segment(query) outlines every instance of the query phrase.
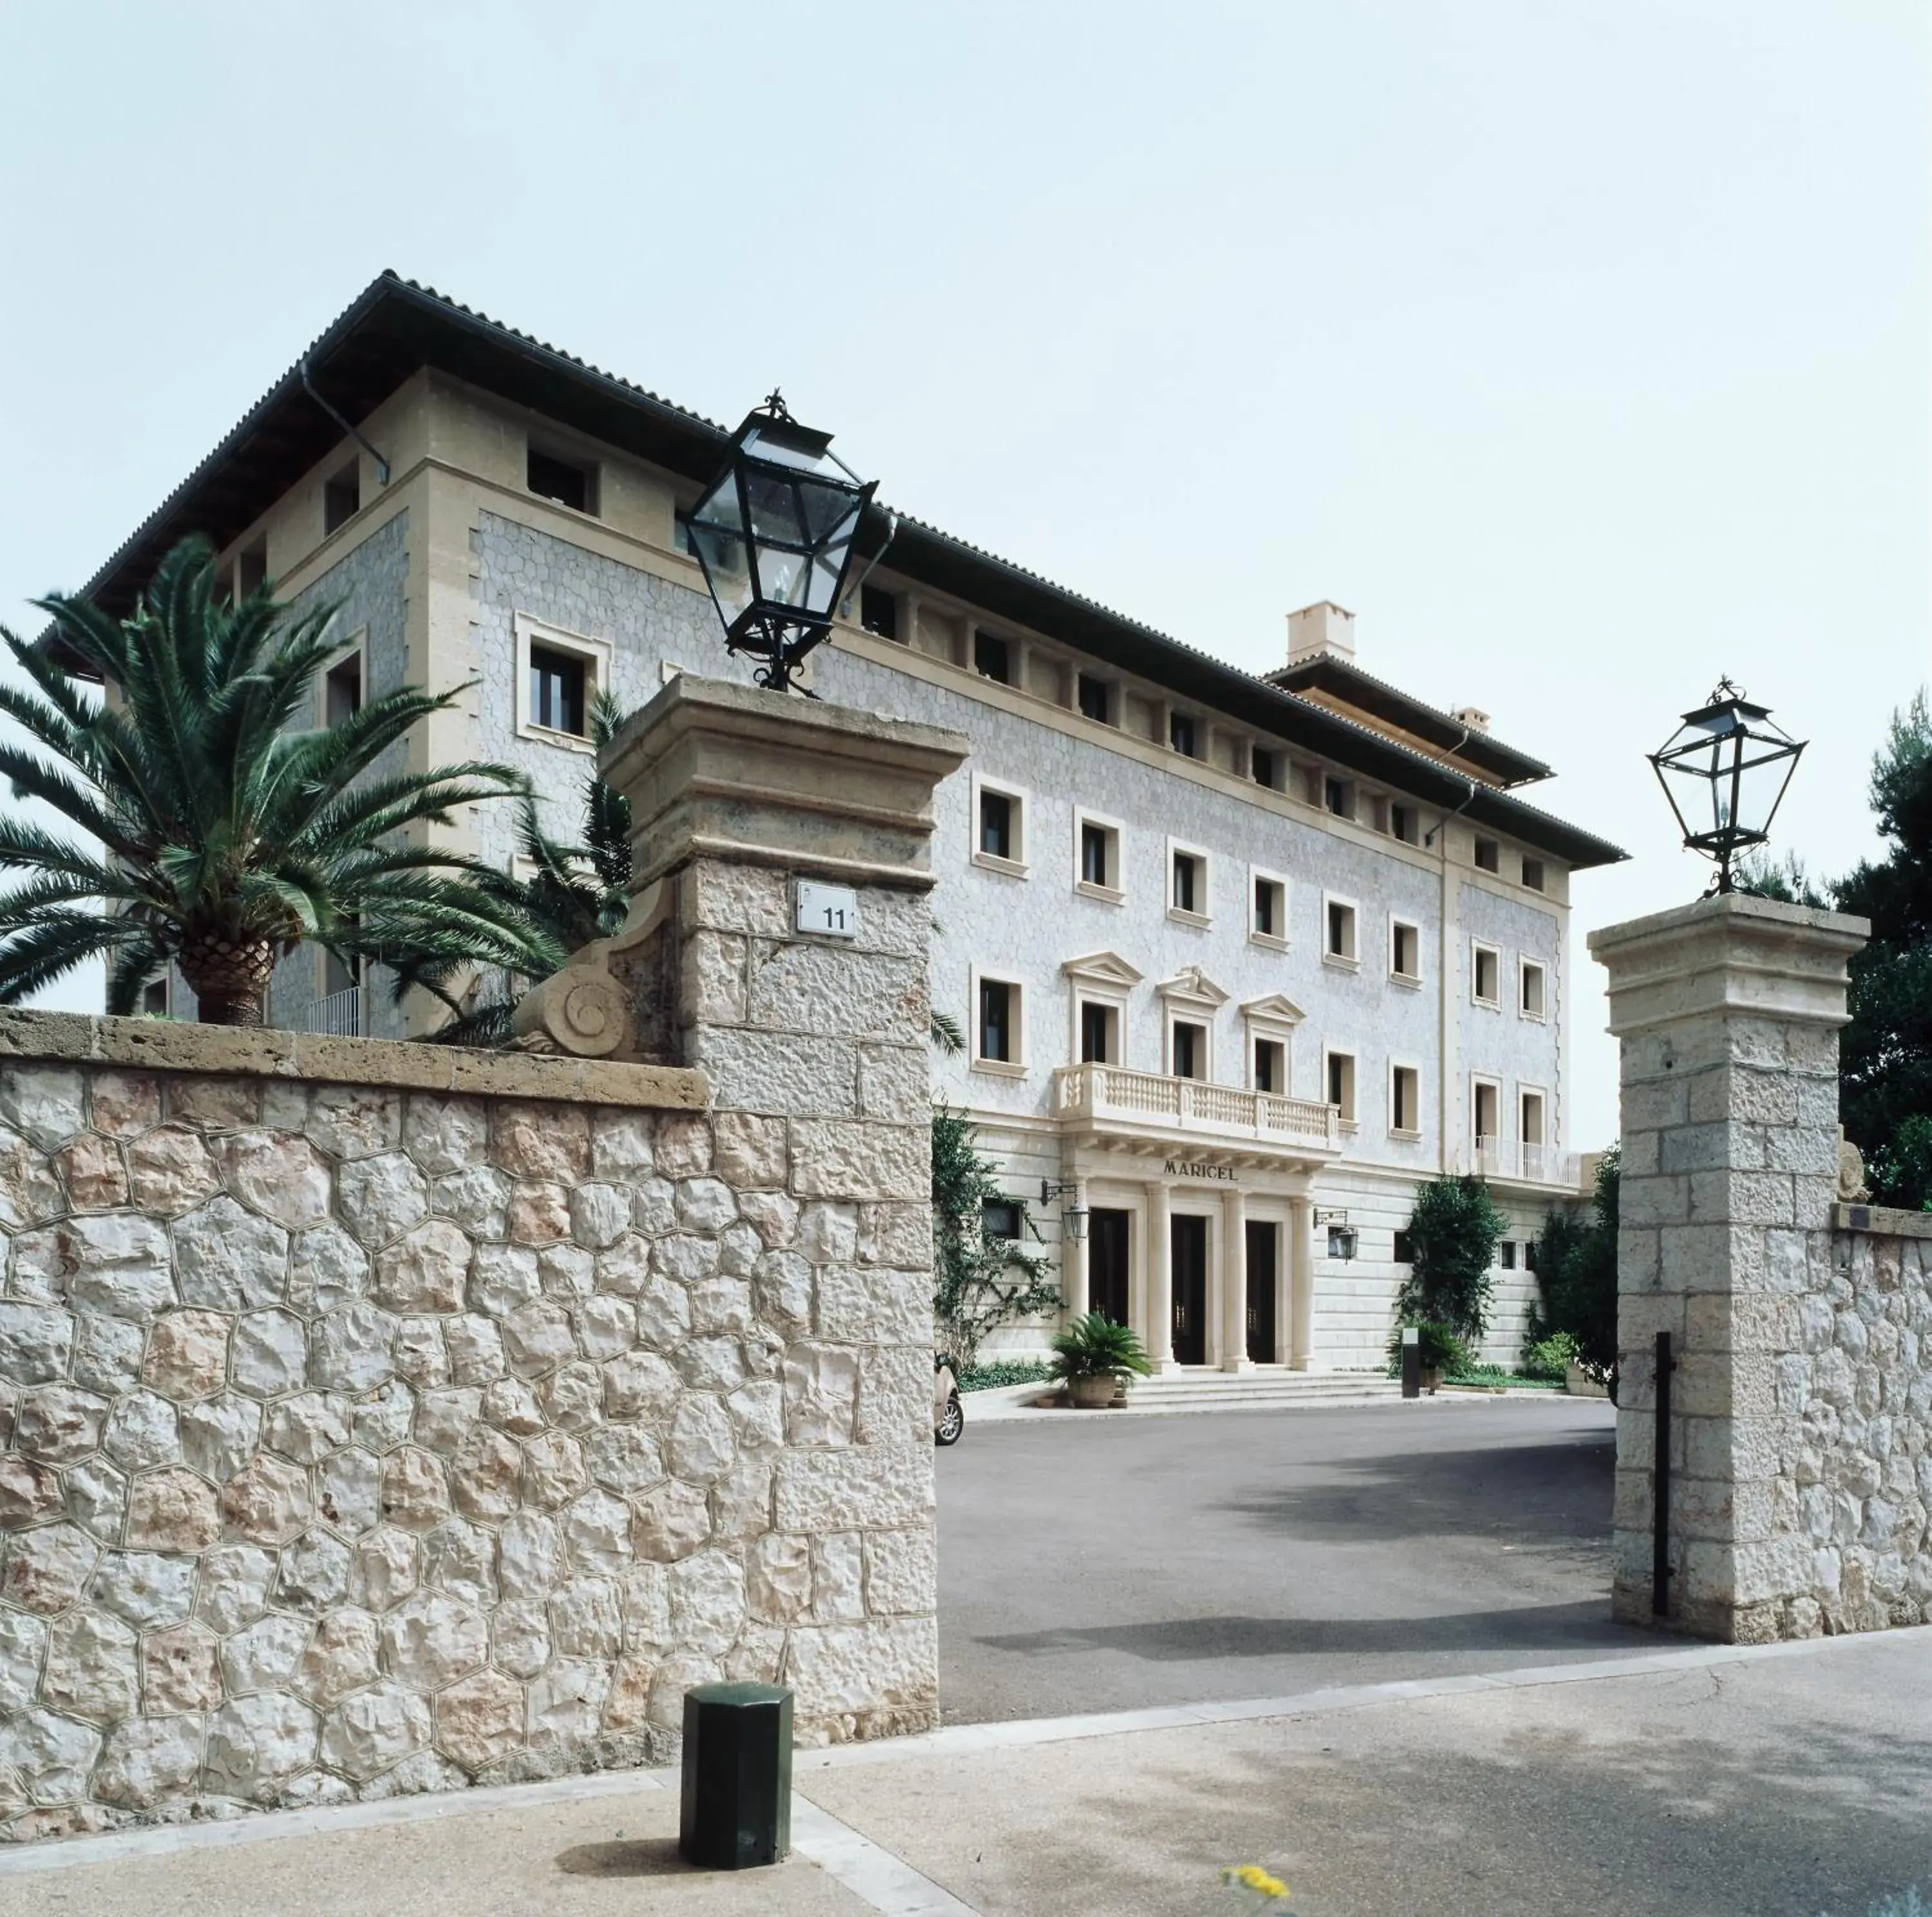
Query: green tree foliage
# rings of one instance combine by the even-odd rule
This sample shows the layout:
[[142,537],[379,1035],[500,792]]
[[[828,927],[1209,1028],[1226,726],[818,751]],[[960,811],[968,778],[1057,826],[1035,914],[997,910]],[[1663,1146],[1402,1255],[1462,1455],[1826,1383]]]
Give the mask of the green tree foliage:
[[1480,1177],[1444,1176],[1420,1187],[1408,1228],[1412,1255],[1410,1272],[1396,1297],[1397,1317],[1403,1323],[1441,1323],[1471,1343],[1480,1342],[1486,1326],[1492,1283],[1492,1266],[1507,1224]]
[[[534,800],[524,797],[518,823],[519,852],[531,869],[530,877],[492,872],[484,883],[501,909],[524,918],[563,959],[620,929],[628,912],[633,878],[628,801],[595,770],[584,781],[582,842],[572,845],[545,834]],[[442,1042],[480,1047],[500,1046],[508,1042],[517,998],[547,969],[519,978],[499,972],[478,984],[460,1017],[434,1035]],[[615,699],[607,693],[599,694],[592,708],[592,741],[601,753],[620,727],[624,715]],[[449,984],[449,975],[432,961],[424,963],[421,981],[436,988]]]
[[988,1236],[984,1227],[986,1204],[1012,1203],[996,1179],[994,1166],[976,1149],[974,1127],[964,1116],[941,1104],[935,1109],[932,1122],[932,1191],[934,1239],[934,1306],[936,1342],[957,1368],[973,1365],[983,1339],[998,1326],[1056,1307],[1060,1294],[1046,1257],[1025,1251],[1017,1241]]
[[1932,1209],[1932,716],[1924,690],[1894,714],[1873,763],[1868,795],[1887,852],[1879,861],[1864,861],[1840,880],[1813,885],[1798,859],[1750,862],[1741,873],[1740,890],[1808,906],[1832,906],[1872,921],[1870,942],[1850,962],[1850,1023],[1840,1035],[1840,1111],[1848,1136],[1863,1152],[1874,1194],[1880,1202],[1911,1209]]
[[1871,941],[1850,963],[1850,1023],[1840,1035],[1841,1113],[1849,1136],[1864,1152],[1874,1194],[1882,1202],[1917,1209],[1932,1205],[1932,1184],[1924,1131],[1932,1115],[1932,720],[1922,690],[1906,709],[1894,714],[1886,742],[1874,759],[1870,798],[1888,855],[1880,862],[1864,861],[1834,888],[1839,909],[1871,920]]
[[[131,1012],[146,979],[172,961],[196,996],[204,1023],[256,1024],[274,962],[305,939],[322,945],[350,966],[413,954],[421,979],[476,964],[544,970],[560,957],[548,940],[496,896],[479,862],[420,843],[420,827],[449,823],[458,808],[523,791],[522,776],[506,765],[470,762],[424,771],[383,770],[380,762],[421,722],[458,698],[407,687],[374,699],[332,729],[314,728],[314,680],[335,648],[332,608],[294,617],[264,589],[232,605],[222,592],[211,547],[194,537],[166,554],[133,614],[119,620],[85,599],[57,595],[36,603],[53,620],[58,651],[0,631],[27,684],[0,686],[0,706],[44,751],[0,744],[0,777],[50,808],[80,836],[47,828],[16,813],[0,819],[0,864],[31,875],[0,894],[0,1002],[16,1002],[96,955],[107,960],[107,1010]],[[87,678],[114,689],[104,700]]]
[[1538,1246],[1538,1279],[1544,1306],[1540,1318],[1532,1318],[1526,1344],[1535,1345],[1561,1334],[1573,1340],[1580,1367],[1600,1384],[1612,1380],[1617,1366],[1618,1234],[1620,1152],[1614,1148],[1604,1154],[1597,1167],[1591,1206],[1587,1216],[1552,1212],[1547,1217]]

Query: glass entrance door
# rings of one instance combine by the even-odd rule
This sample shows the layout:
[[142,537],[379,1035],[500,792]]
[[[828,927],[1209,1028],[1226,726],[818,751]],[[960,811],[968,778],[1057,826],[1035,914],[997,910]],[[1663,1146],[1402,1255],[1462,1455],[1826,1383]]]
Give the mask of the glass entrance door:
[[1271,1222],[1249,1221],[1246,1230],[1246,1347],[1248,1359],[1256,1364],[1275,1363],[1276,1333],[1276,1292],[1278,1225]]
[[1102,1313],[1117,1324],[1129,1324],[1130,1214],[1126,1210],[1095,1208],[1090,1212],[1088,1250],[1089,1311]]
[[1200,1366],[1206,1363],[1208,1221],[1204,1217],[1177,1215],[1172,1217],[1172,1325],[1173,1356],[1178,1364]]

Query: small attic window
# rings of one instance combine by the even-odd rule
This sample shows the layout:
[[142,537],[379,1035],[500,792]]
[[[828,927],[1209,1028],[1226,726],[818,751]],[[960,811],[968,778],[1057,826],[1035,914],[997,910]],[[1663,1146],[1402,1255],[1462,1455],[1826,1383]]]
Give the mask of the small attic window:
[[263,589],[268,581],[267,538],[263,533],[238,552],[236,560],[236,591],[238,599],[244,599]]
[[339,472],[324,482],[323,492],[323,515],[325,536],[332,534],[355,515],[360,506],[359,467],[353,461]]
[[548,453],[532,445],[527,452],[526,482],[530,492],[576,511],[594,515],[597,511],[596,467],[589,464]]

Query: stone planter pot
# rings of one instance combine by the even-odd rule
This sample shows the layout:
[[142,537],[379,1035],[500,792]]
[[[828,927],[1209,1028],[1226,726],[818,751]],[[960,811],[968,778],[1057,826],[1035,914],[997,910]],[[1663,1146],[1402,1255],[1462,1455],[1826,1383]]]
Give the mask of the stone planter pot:
[[1608,1395],[1606,1386],[1590,1379],[1579,1366],[1573,1364],[1568,1368],[1566,1374],[1566,1390],[1570,1395],[1598,1399],[1606,1399]]
[[1112,1402],[1118,1389],[1116,1380],[1111,1376],[1073,1378],[1067,1381],[1067,1388],[1072,1404],[1077,1408],[1105,1408]]

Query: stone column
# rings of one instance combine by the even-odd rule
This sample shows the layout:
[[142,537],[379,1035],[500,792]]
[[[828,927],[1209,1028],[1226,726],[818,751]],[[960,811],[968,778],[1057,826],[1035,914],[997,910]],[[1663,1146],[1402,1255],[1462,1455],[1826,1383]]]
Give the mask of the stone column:
[[[1814,1323],[1830,1324],[1828,1227],[1838,1182],[1838,1029],[1846,1022],[1846,963],[1869,932],[1864,921],[1729,894],[1592,933],[1589,948],[1609,972],[1610,1030],[1620,1039],[1622,1162],[1618,1251],[1619,1374],[1614,1607],[1618,1618],[1740,1642],[1808,1634],[1818,1627],[1817,1586],[1832,1571],[1800,1515],[1814,1423]],[[1668,1611],[1652,1615],[1656,1333],[1672,1338]]]
[[1222,1294],[1220,1369],[1236,1373],[1253,1369],[1247,1354],[1246,1326],[1247,1275],[1245,1195],[1237,1188],[1223,1196],[1222,1226],[1222,1256],[1218,1261]]
[[[1060,1253],[1064,1323],[1088,1312],[1089,1306],[1089,1240],[1085,1236],[1075,1240],[1066,1235],[1063,1222]],[[1072,1203],[1083,1215],[1088,1211],[1085,1181],[1076,1181]],[[1090,1231],[1090,1218],[1087,1221]]]
[[931,1724],[938,1714],[932,1466],[929,852],[934,789],[967,756],[958,734],[684,674],[628,723],[604,754],[607,775],[630,800],[636,891],[632,920],[600,957],[631,1007],[630,1049],[701,1068],[711,1089],[716,1173],[729,1185],[761,1190],[755,1221],[763,1250],[692,1277],[691,1310],[728,1335],[751,1312],[744,1362],[779,1386],[774,1428],[745,1443],[751,1465],[712,1489],[713,1525],[745,1538],[753,1615],[784,1625],[784,1680],[796,1687],[800,1721],[845,1718],[866,1735]]
[[1316,1260],[1312,1195],[1291,1197],[1287,1259],[1288,1309],[1277,1324],[1278,1348],[1286,1338],[1285,1361],[1297,1371],[1306,1371],[1310,1365],[1312,1299]]
[[1172,1255],[1171,1212],[1168,1190],[1164,1183],[1155,1180],[1147,1185],[1146,1298],[1148,1320],[1146,1340],[1147,1351],[1156,1373],[1177,1371],[1172,1345]]

